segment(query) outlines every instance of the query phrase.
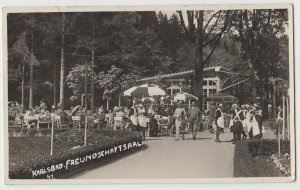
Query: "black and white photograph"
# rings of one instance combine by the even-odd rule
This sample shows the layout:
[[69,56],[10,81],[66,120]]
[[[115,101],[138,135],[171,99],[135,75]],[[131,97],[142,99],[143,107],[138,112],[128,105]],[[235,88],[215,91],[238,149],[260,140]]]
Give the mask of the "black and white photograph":
[[164,183],[177,180],[183,182],[216,182],[224,180],[228,182],[241,181],[291,182],[296,179],[294,103],[293,16],[292,4],[261,5],[193,6],[131,7],[61,7],[3,8],[4,62],[3,66],[4,106],[5,176],[7,184],[39,182],[48,183],[64,181],[79,182],[86,180],[98,183],[136,182]]

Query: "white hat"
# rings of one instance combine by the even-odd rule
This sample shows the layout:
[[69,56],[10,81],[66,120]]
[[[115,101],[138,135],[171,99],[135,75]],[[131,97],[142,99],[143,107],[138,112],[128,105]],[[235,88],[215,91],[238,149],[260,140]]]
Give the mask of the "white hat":
[[223,104],[221,103],[217,106],[222,107],[223,107]]

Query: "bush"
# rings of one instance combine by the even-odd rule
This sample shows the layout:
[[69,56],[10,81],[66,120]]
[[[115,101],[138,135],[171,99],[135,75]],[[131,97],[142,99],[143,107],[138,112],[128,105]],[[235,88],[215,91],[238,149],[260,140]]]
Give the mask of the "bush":
[[[276,140],[272,140],[268,139],[270,140],[254,140],[248,141],[249,152],[252,154],[257,155],[270,155],[275,154],[278,150],[278,141]],[[282,153],[289,153],[290,155],[290,141],[281,141],[281,145],[280,148]]]
[[[270,157],[273,153],[277,152],[278,145],[276,140],[250,140],[246,141],[240,141],[236,143],[234,155],[234,177],[277,177],[281,174],[274,168],[272,164],[266,161],[267,158],[271,159]],[[289,141],[283,141],[281,145],[283,153],[289,152]]]
[[[33,178],[32,171],[48,167],[52,165],[57,165],[65,162],[69,159],[81,158],[94,153],[110,149],[116,146],[134,142],[141,142],[142,139],[139,133],[126,131],[116,131],[96,130],[88,131],[87,136],[87,146],[83,147],[84,130],[68,130],[55,135],[54,142],[55,146],[52,158],[49,154],[50,148],[50,137],[12,137],[9,142],[10,153],[17,153],[20,149],[24,148],[28,150],[27,155],[20,160],[15,162],[14,165],[10,164],[9,170],[9,177],[12,179],[29,179]],[[93,163],[116,156],[118,154],[110,154],[110,155],[89,161],[72,167],[67,170],[65,169],[59,170],[49,173],[54,175],[55,178],[65,175],[69,172]],[[47,178],[47,174],[37,176],[34,178]],[[80,145],[81,147],[74,149],[69,148]],[[28,148],[33,144],[37,147]],[[137,149],[132,147],[129,151]],[[10,155],[10,163],[13,156]],[[39,149],[39,151],[35,152],[33,151]],[[128,152],[128,150],[124,151]]]

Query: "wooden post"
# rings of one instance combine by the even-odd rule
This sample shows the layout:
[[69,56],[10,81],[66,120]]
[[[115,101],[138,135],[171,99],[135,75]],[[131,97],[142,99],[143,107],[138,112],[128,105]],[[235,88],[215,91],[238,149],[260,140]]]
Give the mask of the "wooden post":
[[282,132],[282,139],[285,140],[285,127],[286,117],[285,119],[286,115],[285,109],[286,111],[285,104],[285,96],[282,97],[283,101],[283,117]]
[[54,134],[54,114],[51,116],[52,120],[51,118],[52,122],[52,126],[50,127],[52,127],[51,134],[51,149],[50,154],[52,157],[53,153],[53,148]]
[[84,142],[84,146],[86,146],[87,142],[87,76],[88,78],[87,71],[88,73],[87,68],[87,64],[86,62],[85,69],[85,97],[84,99],[85,103],[84,101],[85,107],[85,129]]
[[109,99],[107,97],[107,110],[109,110]]
[[[280,158],[281,153],[279,152],[281,151],[280,148],[280,144],[281,138],[280,133],[280,129],[277,130],[279,130],[278,133],[278,154]],[[280,126],[279,125],[279,127],[280,127]]]
[[120,108],[121,105],[121,96],[119,94],[119,103],[118,104]]
[[87,114],[85,114],[85,131],[84,142],[84,146],[88,145],[87,144]]
[[290,140],[290,112],[289,107],[290,109],[289,104],[290,104],[289,101],[289,97],[286,98],[287,104],[287,131],[288,135],[287,133],[287,139]]

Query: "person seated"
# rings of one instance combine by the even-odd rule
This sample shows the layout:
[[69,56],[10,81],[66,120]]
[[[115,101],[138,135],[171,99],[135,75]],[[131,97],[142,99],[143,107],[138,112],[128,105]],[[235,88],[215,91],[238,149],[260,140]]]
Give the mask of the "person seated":
[[127,122],[124,120],[128,120],[125,118],[125,114],[122,107],[120,107],[116,109],[115,117],[123,118],[120,120],[115,121],[114,126],[115,127],[120,127],[122,129],[126,126]]
[[57,105],[54,113],[56,114],[54,115],[60,116],[61,123],[70,123],[71,119],[70,121],[70,118],[66,112],[64,112],[62,108],[63,108],[61,103],[58,103]]
[[27,128],[35,127],[37,123],[37,120],[33,119],[35,115],[34,116],[33,110],[31,107],[25,114],[25,116],[24,116],[26,120],[25,123],[26,121],[25,125],[27,125]]
[[38,106],[35,106],[33,110],[33,114],[39,114],[40,112],[40,110]]
[[50,123],[51,121],[51,116],[48,110],[44,109],[46,108],[44,107],[43,106],[39,114],[38,119],[39,117],[39,122],[46,123]]
[[151,136],[158,136],[158,123],[154,116],[156,115],[156,112],[155,111],[151,106],[148,111],[147,117],[150,119],[149,124],[149,129],[150,127],[149,131],[150,129],[149,134]]
[[21,126],[22,124],[23,116],[19,113],[17,113],[15,119],[15,125],[17,126]]
[[105,115],[104,110],[101,106],[98,110],[99,111],[95,114],[93,114],[92,118],[93,128],[98,128],[96,129],[102,128],[104,127],[105,121]]
[[40,110],[43,109],[47,110],[48,108],[44,100],[45,99],[41,99],[39,108]]
[[39,114],[39,119],[45,121],[50,121],[51,119],[51,117],[49,111],[44,108],[42,108]]

